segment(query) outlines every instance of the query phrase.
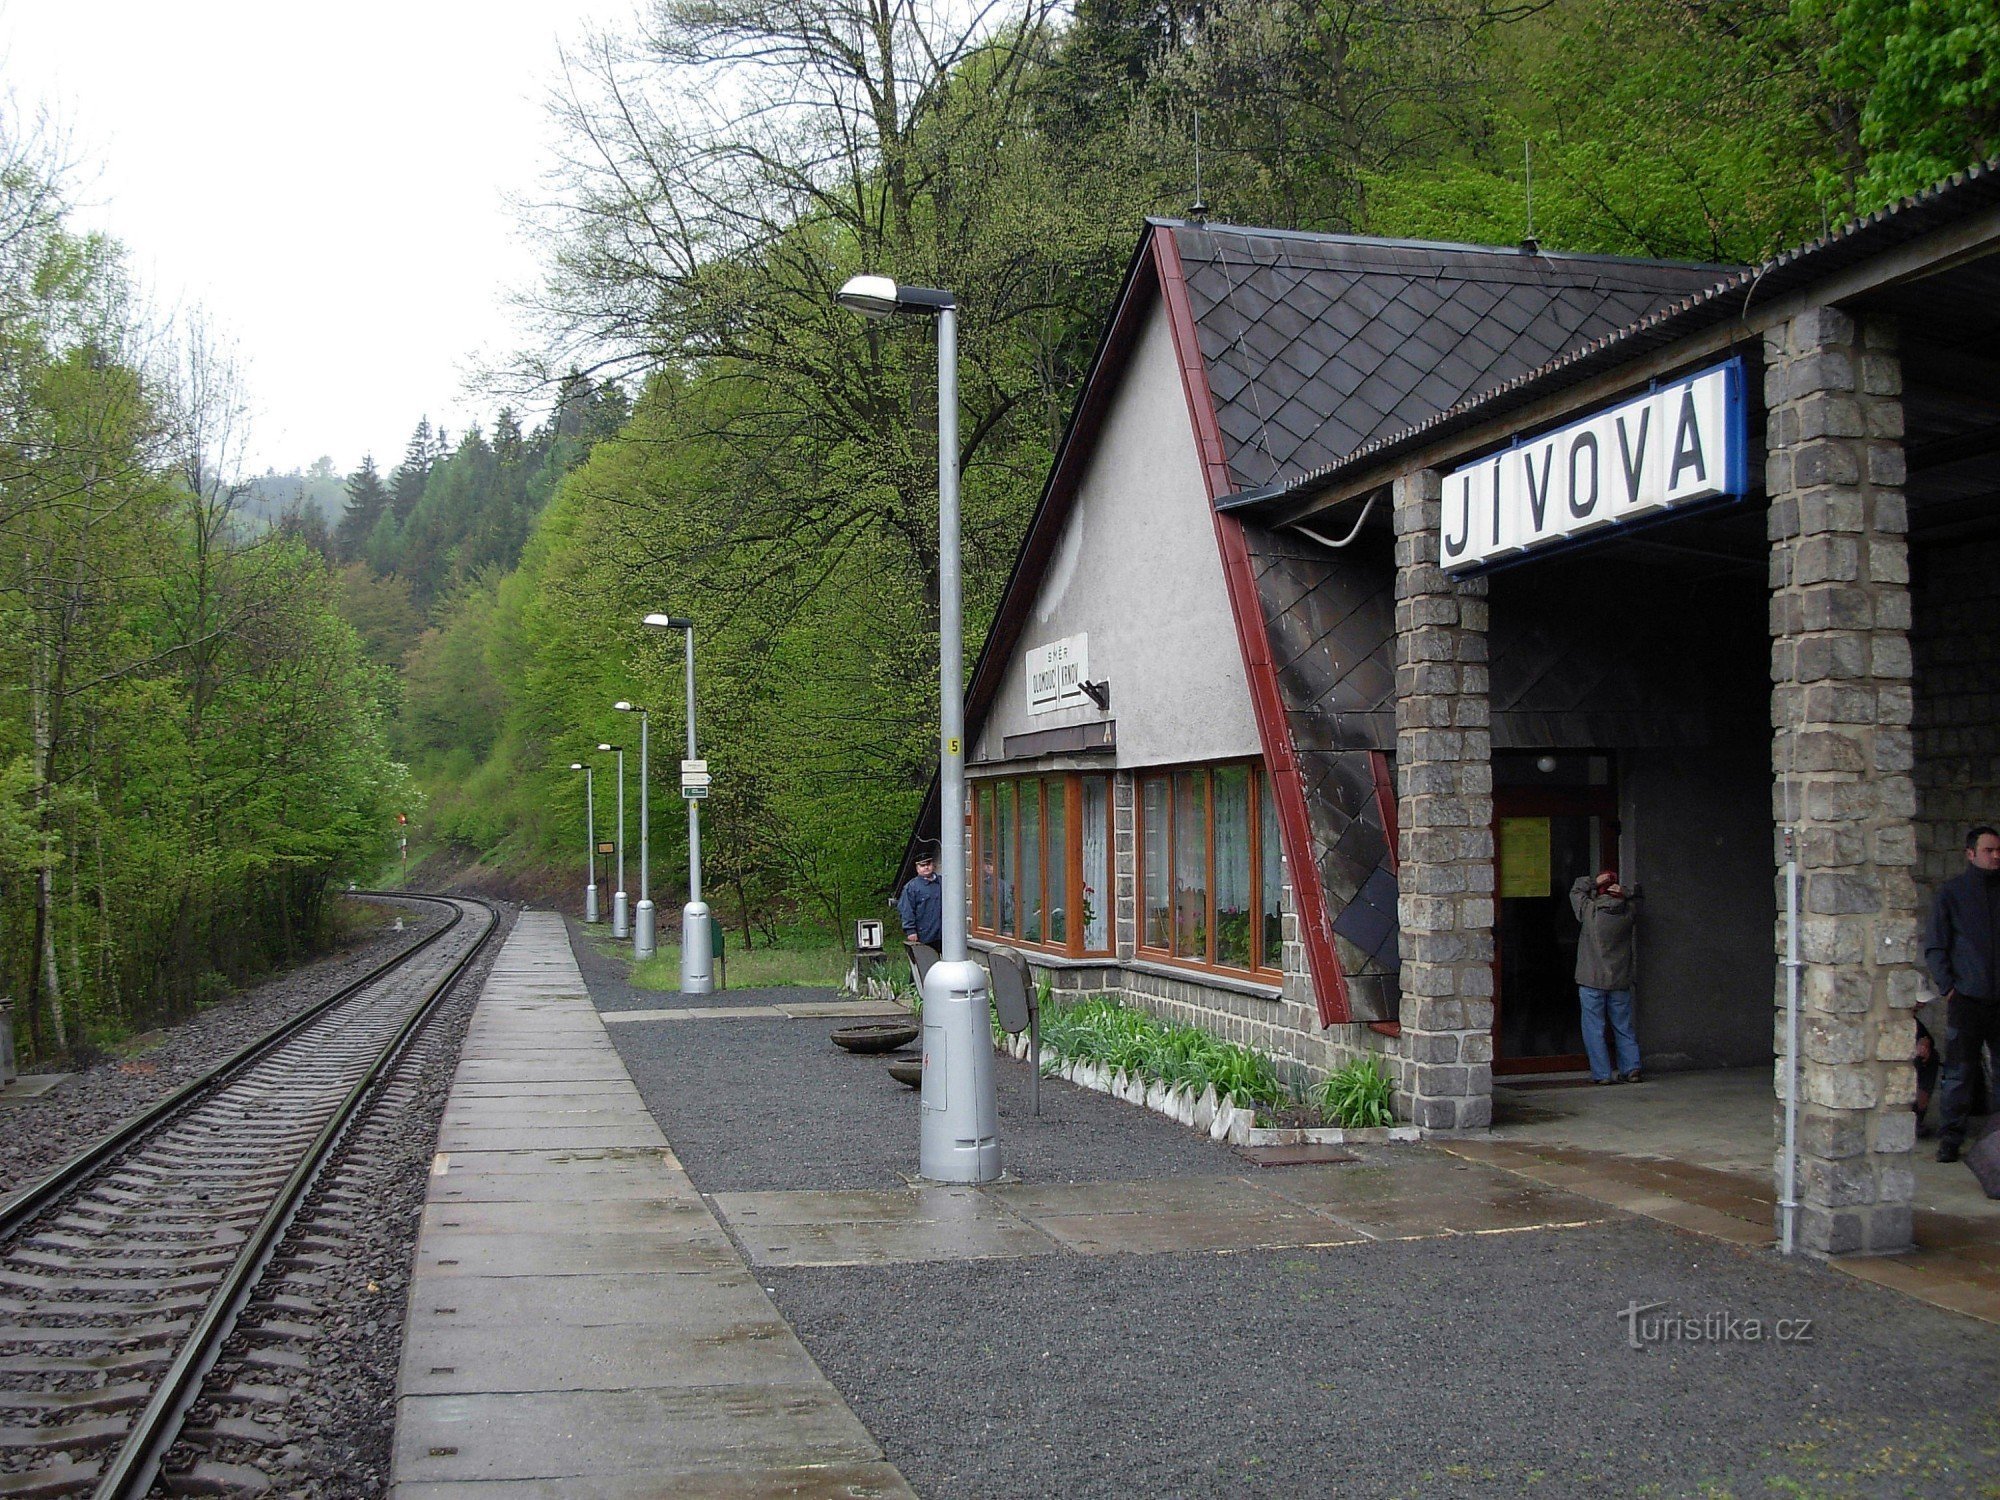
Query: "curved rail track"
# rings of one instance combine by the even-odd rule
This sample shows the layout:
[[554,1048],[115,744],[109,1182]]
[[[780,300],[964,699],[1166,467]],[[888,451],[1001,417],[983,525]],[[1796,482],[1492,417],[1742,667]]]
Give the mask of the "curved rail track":
[[432,901],[453,911],[445,925],[140,1116],[0,1209],[0,1496],[83,1495],[114,1500],[146,1494],[200,1384],[303,1198],[374,1083],[499,926],[497,912],[483,901],[395,894],[400,899]]

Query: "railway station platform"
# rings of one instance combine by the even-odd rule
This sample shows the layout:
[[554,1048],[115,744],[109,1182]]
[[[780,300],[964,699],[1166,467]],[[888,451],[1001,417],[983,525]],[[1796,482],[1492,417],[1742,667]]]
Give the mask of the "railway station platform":
[[[1439,1396],[1440,1369],[1467,1372],[1452,1402],[1472,1401],[1494,1370],[1539,1362],[1618,1400],[1626,1339],[1611,1314],[1633,1296],[1820,1313],[1841,1336],[1815,1374],[1866,1403],[1887,1367],[1913,1391],[1940,1391],[1991,1359],[2000,1295],[1989,1220],[1939,1219],[1966,1233],[1919,1256],[1825,1265],[1774,1256],[1768,1188],[1711,1135],[1721,1099],[1692,1103],[1650,1083],[1615,1100],[1528,1093],[1515,1123],[1479,1138],[1353,1148],[1349,1162],[1266,1168],[1141,1109],[1051,1081],[1033,1114],[1024,1065],[997,1068],[1005,1180],[973,1189],[916,1182],[916,1100],[880,1064],[831,1047],[826,1033],[865,1007],[807,991],[728,991],[693,1003],[629,985],[623,951],[592,930],[532,912],[510,934],[476,1010],[438,1143],[417,1254],[399,1389],[393,1477],[399,1500],[456,1496],[715,1497],[1166,1493],[1221,1454],[1265,1479],[1229,1493],[1309,1493],[1311,1477],[1266,1469],[1278,1430],[1298,1453],[1355,1452],[1382,1413]],[[1820,1420],[1766,1400],[1769,1372],[1714,1364],[1697,1382],[1732,1450],[1740,1427]],[[1331,1329],[1353,1322],[1391,1352],[1358,1372],[1319,1358]],[[1176,1343],[1232,1353],[1191,1380],[1173,1375]],[[1685,1135],[1701,1165],[1638,1153]],[[1359,1383],[1344,1401],[1299,1401],[1301,1369],[1320,1393]],[[1428,1297],[1483,1315],[1411,1318]],[[1594,1308],[1594,1323],[1547,1317],[1553,1303]],[[1569,1110],[1617,1106],[1634,1118],[1570,1120]],[[1134,1434],[1105,1448],[1107,1410]],[[1540,1473],[1545,1440],[1520,1461]]]
[[650,1116],[589,999],[559,916],[524,912],[502,949],[473,1018],[437,1146],[416,1259],[398,1396],[392,1492],[402,1500],[484,1495],[574,1497],[754,1496],[897,1497],[912,1493],[745,1268]]

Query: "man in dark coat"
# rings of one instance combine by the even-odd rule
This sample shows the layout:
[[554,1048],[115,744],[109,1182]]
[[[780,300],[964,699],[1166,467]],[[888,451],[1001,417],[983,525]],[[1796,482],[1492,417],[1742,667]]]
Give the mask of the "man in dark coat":
[[903,888],[897,900],[897,909],[905,934],[905,944],[921,943],[937,949],[942,939],[942,897],[937,869],[935,844],[926,840],[919,848],[915,863],[915,875]]
[[[1578,877],[1571,890],[1572,907],[1580,925],[1576,970],[1584,1041],[1594,1082],[1601,1084],[1641,1081],[1640,1055],[1633,1023],[1633,990],[1636,968],[1634,933],[1639,889],[1621,886],[1615,871],[1606,869],[1595,876]],[[1615,1046],[1615,1057],[1605,1038],[1608,1018]]]
[[1971,830],[1966,841],[1967,868],[1946,882],[1934,898],[1924,951],[1931,975],[1946,1008],[1940,1139],[1937,1161],[1958,1161],[1965,1140],[1971,1095],[1984,1052],[1990,1048],[2000,1055],[2000,938],[2000,832],[1985,825]]

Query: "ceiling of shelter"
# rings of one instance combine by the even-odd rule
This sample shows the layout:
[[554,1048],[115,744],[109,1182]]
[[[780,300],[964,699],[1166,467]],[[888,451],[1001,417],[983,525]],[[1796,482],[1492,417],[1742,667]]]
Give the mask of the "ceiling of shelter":
[[1720,278],[1723,268],[1253,230],[1207,224],[1173,227],[1217,415],[1236,488],[1247,489],[1299,476],[1541,365],[1561,352],[1618,330]]
[[1897,319],[1903,376],[1907,466],[1912,532],[1920,540],[1946,540],[2000,528],[2000,392],[2000,253],[1984,257],[1883,291],[1856,304],[1856,310],[1892,313]]

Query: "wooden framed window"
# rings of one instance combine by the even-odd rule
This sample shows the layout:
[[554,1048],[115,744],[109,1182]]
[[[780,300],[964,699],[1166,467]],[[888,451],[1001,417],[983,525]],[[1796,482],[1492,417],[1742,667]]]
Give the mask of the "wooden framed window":
[[1072,772],[1020,778],[978,779],[971,784],[974,880],[971,924],[974,934],[1027,947],[1081,957],[1113,952],[1110,774]]
[[1138,786],[1138,862],[1141,896],[1139,950],[1147,956],[1192,967],[1263,975],[1283,972],[1282,874],[1275,808],[1266,774],[1256,762],[1178,767],[1141,775]]

